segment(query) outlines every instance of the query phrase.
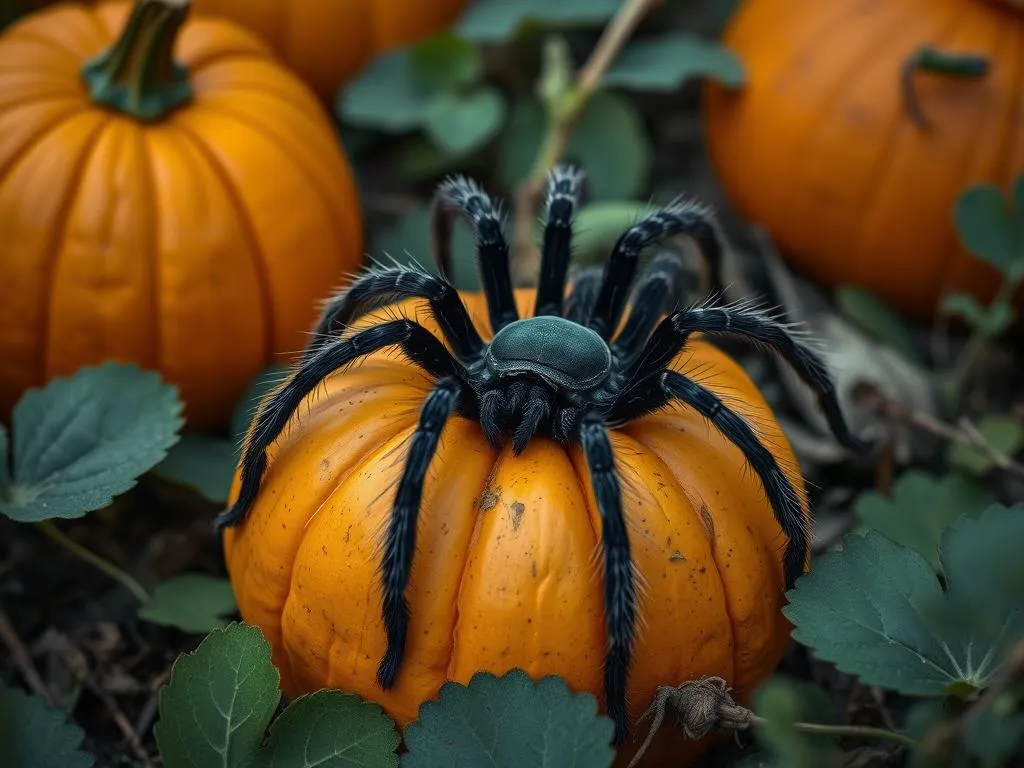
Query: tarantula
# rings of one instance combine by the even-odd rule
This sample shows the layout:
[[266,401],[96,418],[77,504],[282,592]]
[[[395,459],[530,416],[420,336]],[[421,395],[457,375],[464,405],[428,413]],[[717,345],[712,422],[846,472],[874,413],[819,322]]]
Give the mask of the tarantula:
[[[494,337],[488,342],[481,337],[455,287],[443,277],[404,267],[372,269],[326,304],[311,341],[288,382],[261,403],[242,454],[240,492],[234,504],[217,518],[218,528],[240,524],[256,497],[267,465],[267,447],[276,440],[297,408],[325,377],[378,350],[394,346],[437,381],[423,403],[395,495],[381,560],[382,616],[388,642],[376,676],[380,686],[390,689],[400,672],[411,611],[404,596],[415,550],[417,518],[426,474],[448,418],[458,416],[478,422],[487,440],[497,446],[509,438],[517,454],[538,434],[583,447],[601,520],[607,645],[603,685],[618,744],[626,737],[626,682],[636,632],[637,590],[609,429],[676,403],[695,409],[740,450],[761,481],[777,521],[789,539],[783,557],[787,589],[802,572],[809,540],[798,494],[753,428],[708,389],[668,367],[694,333],[733,335],[777,351],[816,393],[829,425],[841,443],[857,451],[865,446],[847,430],[825,363],[782,324],[750,308],[701,305],[679,310],[684,265],[676,255],[664,251],[653,259],[637,284],[625,326],[617,333],[641,252],[676,235],[687,235],[699,245],[713,285],[718,285],[721,247],[710,213],[704,206],[689,202],[674,204],[638,220],[618,240],[602,273],[593,269],[581,273],[565,299],[574,214],[579,204],[582,173],[559,167],[549,178],[539,284],[532,318],[519,318],[509,268],[509,249],[498,212],[488,195],[473,182],[458,176],[443,182],[435,195],[432,221],[437,250],[447,252],[452,219],[461,213],[476,233],[478,262]],[[409,318],[391,319],[356,332],[346,330],[353,321],[373,309],[404,299],[425,299],[443,334],[443,341]]]

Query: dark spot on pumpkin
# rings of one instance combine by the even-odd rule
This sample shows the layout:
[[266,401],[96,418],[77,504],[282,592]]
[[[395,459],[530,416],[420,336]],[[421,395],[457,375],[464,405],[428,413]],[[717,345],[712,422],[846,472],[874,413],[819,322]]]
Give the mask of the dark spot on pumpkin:
[[514,501],[509,507],[511,515],[514,530],[518,530],[525,512],[525,505],[518,501]]
[[479,500],[479,506],[481,510],[488,511],[495,507],[500,499],[502,490],[500,486],[494,486],[488,485],[483,492]]
[[669,560],[674,563],[681,562],[685,561],[685,557],[679,550],[675,550],[670,556]]

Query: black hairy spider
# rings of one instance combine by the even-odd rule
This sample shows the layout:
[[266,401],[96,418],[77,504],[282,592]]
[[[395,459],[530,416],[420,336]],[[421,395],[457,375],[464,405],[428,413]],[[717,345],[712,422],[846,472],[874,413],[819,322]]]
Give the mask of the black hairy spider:
[[[684,266],[674,254],[661,253],[651,261],[633,293],[632,308],[621,332],[616,335],[642,250],[676,235],[687,235],[699,245],[715,287],[719,284],[720,241],[707,209],[693,202],[673,205],[640,219],[619,238],[604,269],[582,272],[565,300],[574,213],[579,203],[582,174],[562,167],[550,174],[539,283],[533,318],[518,317],[509,269],[509,250],[496,209],[488,195],[471,181],[456,177],[441,184],[435,196],[433,226],[438,250],[446,253],[453,216],[462,214],[476,233],[479,266],[494,337],[484,342],[454,286],[444,278],[402,267],[372,269],[326,304],[312,340],[287,383],[260,404],[242,456],[240,491],[236,503],[218,517],[218,527],[240,524],[256,497],[267,465],[267,447],[276,440],[301,402],[330,374],[373,352],[393,346],[437,380],[423,404],[410,444],[385,536],[381,573],[387,647],[378,669],[378,684],[393,687],[401,667],[411,611],[404,596],[415,551],[417,520],[425,477],[447,420],[455,414],[479,423],[488,441],[497,446],[509,438],[519,454],[536,434],[583,447],[602,524],[605,617],[608,640],[603,681],[609,715],[615,722],[617,745],[627,734],[626,682],[635,636],[637,592],[609,429],[678,402],[695,410],[739,448],[760,479],[779,525],[789,538],[783,558],[787,589],[802,572],[808,547],[807,524],[797,493],[755,430],[706,387],[667,367],[694,333],[733,335],[775,350],[816,393],[833,432],[844,445],[858,451],[865,446],[847,429],[824,361],[780,323],[747,307],[696,306],[678,311]],[[352,321],[371,310],[402,299],[425,299],[440,328],[444,342],[410,318],[385,321],[357,332],[345,332]]]

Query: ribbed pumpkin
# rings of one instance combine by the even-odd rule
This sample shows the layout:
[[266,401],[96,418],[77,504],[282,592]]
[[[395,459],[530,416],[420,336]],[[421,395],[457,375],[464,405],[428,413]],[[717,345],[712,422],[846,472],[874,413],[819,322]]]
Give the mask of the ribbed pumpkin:
[[142,0],[133,8],[127,2],[58,6],[24,18],[0,36],[0,322],[0,406],[6,414],[25,387],[112,357],[158,370],[181,388],[190,421],[200,427],[224,422],[250,378],[280,354],[303,348],[319,301],[361,260],[361,217],[355,185],[329,119],[306,86],[276,63],[265,45],[240,27],[214,19],[184,20],[188,5],[181,0]]
[[[418,412],[431,383],[425,373],[386,350],[331,378],[302,407],[269,453],[270,466],[247,520],[223,535],[227,566],[244,621],[260,626],[271,644],[285,692],[293,696],[325,687],[341,688],[379,702],[402,726],[418,716],[418,707],[448,679],[467,682],[478,669],[500,674],[518,666],[534,676],[562,674],[573,689],[603,697],[601,677],[606,641],[598,551],[600,523],[581,450],[536,437],[519,457],[488,445],[478,424],[456,417],[447,427],[428,474],[417,525],[418,539],[408,596],[413,615],[402,670],[394,690],[382,691],[374,680],[386,639],[380,616],[379,545]],[[636,722],[661,684],[676,684],[705,675],[722,675],[744,696],[775,669],[792,629],[779,611],[784,601],[781,532],[758,480],[737,449],[693,411],[678,409],[637,420],[613,434],[633,554],[643,585],[640,632],[629,679],[630,718],[635,735],[620,757],[627,759],[640,745],[644,726]],[[696,376],[755,425],[807,505],[795,458],[767,403],[737,363],[708,343],[695,340],[672,366]],[[707,749],[708,742],[686,743],[670,717],[642,764],[675,766]],[[400,312],[439,333],[424,305],[412,301],[362,318],[355,326],[365,327]],[[487,339],[489,324],[481,295],[464,296],[475,323]],[[531,290],[516,293],[520,316],[529,317],[535,295]]]
[[332,100],[340,87],[376,55],[427,37],[449,25],[466,4],[466,0],[194,0],[195,12],[219,15],[242,24],[264,38],[288,66],[302,77],[326,100]]
[[[930,315],[945,291],[966,291],[989,297],[997,284],[997,274],[961,249],[952,221],[957,198],[970,184],[993,183],[1008,191],[1014,177],[1024,169],[1024,13],[1007,0],[744,0],[727,29],[723,42],[743,60],[748,83],[736,92],[708,85],[706,134],[714,166],[740,213],[768,230],[794,265],[825,284],[856,283],[875,291],[890,304],[920,318]],[[988,74],[978,78],[960,78],[919,71],[911,79],[928,126],[915,122],[901,90],[901,68],[923,45],[951,54],[978,54],[988,59]]]

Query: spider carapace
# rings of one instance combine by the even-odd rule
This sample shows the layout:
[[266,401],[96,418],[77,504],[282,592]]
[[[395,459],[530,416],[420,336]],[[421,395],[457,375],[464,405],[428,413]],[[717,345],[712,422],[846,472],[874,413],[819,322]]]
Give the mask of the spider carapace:
[[[400,674],[411,612],[405,596],[415,550],[417,517],[426,475],[446,423],[453,415],[476,421],[494,446],[510,440],[517,454],[538,434],[582,447],[602,523],[603,587],[607,641],[603,682],[608,712],[615,722],[617,745],[627,734],[626,684],[637,624],[637,586],[609,429],[664,408],[680,405],[694,409],[738,447],[760,479],[776,519],[788,538],[783,559],[787,589],[802,572],[808,548],[807,522],[797,492],[755,430],[712,391],[668,366],[695,333],[739,337],[777,352],[813,390],[838,441],[856,451],[865,447],[846,427],[827,368],[819,355],[788,327],[750,305],[718,306],[708,303],[681,308],[685,273],[683,261],[669,248],[656,253],[635,286],[628,316],[621,323],[642,251],[681,235],[693,239],[703,255],[712,287],[720,287],[721,244],[709,209],[692,201],[674,204],[641,218],[619,237],[603,270],[582,270],[566,296],[573,218],[579,204],[582,175],[572,168],[558,168],[550,175],[540,273],[533,317],[519,318],[509,268],[509,249],[497,210],[488,195],[472,182],[458,176],[441,184],[434,199],[435,246],[442,255],[447,251],[452,217],[462,214],[476,234],[478,261],[493,337],[485,342],[455,288],[447,279],[410,267],[372,268],[326,304],[311,341],[287,382],[261,403],[243,450],[238,500],[216,520],[219,527],[240,524],[257,496],[267,464],[267,452],[297,408],[325,377],[380,349],[396,348],[435,379],[411,439],[385,534],[381,567],[382,613],[388,643],[377,672],[378,684],[389,689]],[[373,309],[405,299],[426,300],[445,340],[409,318],[391,319],[354,332],[349,324]]]

